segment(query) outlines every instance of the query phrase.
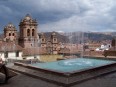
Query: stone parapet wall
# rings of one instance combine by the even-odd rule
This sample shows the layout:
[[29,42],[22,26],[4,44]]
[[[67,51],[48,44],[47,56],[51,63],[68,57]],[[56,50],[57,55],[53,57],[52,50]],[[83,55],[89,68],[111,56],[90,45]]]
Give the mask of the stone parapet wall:
[[36,78],[41,79],[48,82],[57,84],[58,85],[65,86],[63,87],[68,87],[73,85],[77,85],[79,83],[83,81],[85,81],[89,79],[91,79],[98,76],[109,73],[115,71],[116,71],[116,63],[108,64],[109,65],[104,65],[100,67],[96,67],[88,69],[75,71],[73,72],[67,72],[67,73],[55,71],[51,70],[43,69],[36,67],[31,66],[31,65],[20,63],[15,63],[13,67],[9,68],[11,69],[22,73]]

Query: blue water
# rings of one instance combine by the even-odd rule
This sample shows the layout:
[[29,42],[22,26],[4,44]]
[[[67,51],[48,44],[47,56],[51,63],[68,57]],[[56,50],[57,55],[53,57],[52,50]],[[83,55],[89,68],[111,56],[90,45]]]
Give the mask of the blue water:
[[33,64],[31,65],[39,68],[55,71],[62,72],[69,72],[81,70],[88,69],[92,68],[97,67],[108,64],[115,63],[116,61],[103,60],[95,59],[81,58],[78,58],[74,59],[64,60],[53,62],[43,63],[39,63]]

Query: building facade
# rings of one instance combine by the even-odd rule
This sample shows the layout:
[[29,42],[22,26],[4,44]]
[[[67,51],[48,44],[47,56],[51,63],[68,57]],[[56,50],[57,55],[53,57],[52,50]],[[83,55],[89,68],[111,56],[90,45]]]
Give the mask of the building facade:
[[10,23],[4,27],[4,41],[9,42],[15,42],[17,39],[17,31],[15,27],[12,23]]
[[31,19],[33,18],[28,14],[24,17],[25,18],[21,20],[19,26],[19,34],[20,32],[19,41],[19,45],[23,47],[24,48],[37,47],[38,47],[38,38],[37,25],[38,25],[36,20],[35,19]]
[[50,36],[48,38],[44,33],[40,34],[39,34],[41,46],[42,47],[46,48],[47,54],[58,54],[58,44],[59,44],[57,36],[55,32],[52,32]]
[[19,34],[17,31],[15,27],[12,23],[10,23],[4,27],[4,41],[8,42],[12,42],[16,43],[17,40],[17,45],[18,45],[25,49],[32,48],[40,48],[40,47],[44,49],[45,50],[46,48],[46,53],[49,54],[57,54],[58,52],[58,41],[57,36],[55,32],[52,32],[50,36],[47,36],[43,33],[38,32],[38,24],[36,20],[37,19],[34,19],[28,14],[20,21],[19,26]]

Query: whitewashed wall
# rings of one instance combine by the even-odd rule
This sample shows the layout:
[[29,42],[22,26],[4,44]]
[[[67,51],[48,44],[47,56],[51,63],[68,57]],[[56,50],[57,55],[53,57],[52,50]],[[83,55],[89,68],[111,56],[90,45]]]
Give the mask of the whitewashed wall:
[[16,57],[16,52],[8,52],[8,58],[12,57]]
[[[27,56],[23,57],[27,59],[27,60],[32,59],[34,59],[35,55],[31,56]],[[39,59],[40,58],[39,55],[36,55],[36,58]]]
[[22,53],[24,52],[19,52],[19,57],[16,57],[16,52],[8,52],[8,59],[15,59],[22,60],[23,58],[22,57]]
[[19,52],[19,57],[22,57],[23,52]]
[[0,52],[0,59],[1,57],[3,61],[5,61],[5,57],[4,52]]
[[[22,56],[23,52],[19,52],[19,57],[16,57],[16,52],[8,52],[8,56],[7,59],[15,59],[22,60],[23,59]],[[5,55],[5,53],[4,52],[0,52],[0,56],[4,62],[6,60]]]
[[[19,57],[16,57],[16,52],[8,52],[8,56],[7,59],[12,59],[23,60],[23,58],[28,59],[26,60],[33,59],[34,59],[35,55],[31,56],[26,56],[22,57],[23,52],[19,52]],[[0,55],[3,61],[5,61],[6,60],[4,52],[0,52]],[[37,57],[35,58],[40,59],[40,56],[38,55],[35,56]]]

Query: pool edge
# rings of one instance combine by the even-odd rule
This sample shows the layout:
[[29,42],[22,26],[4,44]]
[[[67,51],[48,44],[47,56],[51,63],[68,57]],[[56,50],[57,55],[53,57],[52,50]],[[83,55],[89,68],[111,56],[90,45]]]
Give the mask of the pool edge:
[[78,72],[70,73],[64,73],[51,71],[42,69],[38,69],[37,67],[29,66],[31,65],[16,62],[15,64],[14,62],[14,65],[11,69],[15,70],[21,73],[31,76],[35,78],[37,78],[50,82],[62,85],[71,85],[78,84],[78,83],[86,80],[91,79],[98,76],[109,73],[115,71],[116,71],[116,63],[109,64],[104,66],[93,68],[95,69],[90,69]]

